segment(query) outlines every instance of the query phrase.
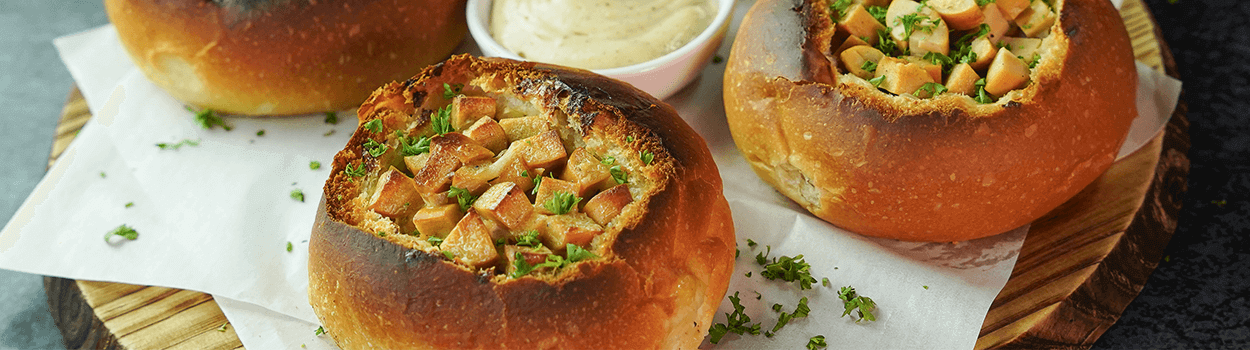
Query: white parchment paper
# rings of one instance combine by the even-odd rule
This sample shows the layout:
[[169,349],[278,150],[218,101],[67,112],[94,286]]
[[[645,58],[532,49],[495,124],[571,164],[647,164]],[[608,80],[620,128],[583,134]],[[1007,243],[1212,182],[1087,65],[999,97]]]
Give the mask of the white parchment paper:
[[[248,348],[334,348],[328,338],[312,335],[318,324],[307,302],[307,240],[332,156],[343,146],[357,124],[352,111],[339,112],[339,124],[325,124],[322,115],[274,118],[228,117],[234,131],[201,129],[182,105],[148,82],[126,56],[111,25],[57,39],[55,43],[95,115],[0,233],[0,268],[77,279],[110,281],[188,289],[212,293],[243,342]],[[992,237],[955,244],[913,243],[868,238],[843,231],[813,217],[758,179],[734,147],[724,117],[720,83],[725,64],[710,64],[697,81],[668,100],[707,141],[719,167],[733,212],[741,253],[728,294],[738,292],[752,320],[768,331],[776,322],[775,303],[792,312],[800,297],[808,296],[812,316],[792,322],[774,337],[729,335],[718,346],[725,348],[802,347],[812,335],[823,335],[838,347],[967,349],[973,347],[989,305],[1008,278],[1028,227]],[[1121,155],[1129,154],[1166,124],[1179,92],[1179,82],[1139,65],[1139,119]],[[753,257],[768,246],[772,256],[803,254],[817,279],[828,278],[833,285],[800,292],[794,285],[762,279]],[[849,285],[878,302],[878,321],[858,324],[842,314],[836,288]],[[103,234],[124,223],[141,232],[138,240],[106,245]],[[736,28],[751,1],[740,1],[729,34],[718,55],[727,57]],[[201,144],[163,151],[154,144],[185,140],[198,140]],[[715,321],[720,323],[731,309],[725,300]],[[295,188],[304,191],[303,203],[288,196]],[[325,164],[321,169],[309,169],[311,160]],[[759,243],[755,250],[746,245],[747,238]]]

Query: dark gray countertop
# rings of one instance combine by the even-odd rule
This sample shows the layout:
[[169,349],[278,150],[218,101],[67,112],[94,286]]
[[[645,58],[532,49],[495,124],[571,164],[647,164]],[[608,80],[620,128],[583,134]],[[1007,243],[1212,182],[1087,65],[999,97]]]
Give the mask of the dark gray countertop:
[[[1168,257],[1156,270],[1138,298],[1128,307],[1121,320],[1105,333],[1094,349],[1184,348],[1250,348],[1250,302],[1250,253],[1246,236],[1250,229],[1250,114],[1250,1],[1222,0],[1148,0],[1177,61],[1189,107],[1192,167],[1178,228],[1166,252]],[[0,150],[0,218],[6,223],[43,175],[59,111],[73,82],[50,43],[53,38],[107,23],[100,0],[16,1],[0,1],[0,83]],[[61,335],[51,321],[40,277],[0,269],[0,349],[63,349]]]

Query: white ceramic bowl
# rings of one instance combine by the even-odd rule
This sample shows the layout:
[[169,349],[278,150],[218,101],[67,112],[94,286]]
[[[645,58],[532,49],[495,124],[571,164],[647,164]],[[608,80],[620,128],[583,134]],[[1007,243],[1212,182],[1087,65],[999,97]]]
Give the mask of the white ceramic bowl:
[[[678,49],[662,56],[645,62],[622,67],[591,70],[597,73],[624,81],[658,98],[665,99],[688,84],[698,75],[711,59],[723,40],[728,28],[735,0],[718,0],[718,10],[711,24],[690,42]],[[470,33],[485,56],[502,57],[520,60],[525,60],[499,44],[489,33],[492,0],[467,0],[467,20]]]

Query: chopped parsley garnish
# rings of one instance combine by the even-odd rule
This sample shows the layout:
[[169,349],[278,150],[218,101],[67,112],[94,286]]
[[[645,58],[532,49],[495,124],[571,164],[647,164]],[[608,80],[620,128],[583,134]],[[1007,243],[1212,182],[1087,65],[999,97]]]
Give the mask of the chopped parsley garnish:
[[316,170],[321,168],[321,163],[318,161],[311,161],[309,164],[309,168],[312,170]]
[[882,75],[868,80],[868,82],[872,84],[874,87],[878,87],[879,89],[880,85],[884,82],[885,75]]
[[364,124],[364,128],[369,131],[374,133],[381,132],[383,127],[383,123],[382,123],[381,119],[374,119]]
[[124,207],[126,208],[130,208],[134,206],[134,202],[127,202]]
[[427,237],[427,242],[436,247],[440,246],[444,239],[441,238],[436,236],[432,236],[428,238]]
[[543,176],[540,175],[532,179],[534,185],[531,191],[532,196],[533,195],[537,195],[539,188],[540,187],[543,180]]
[[811,337],[806,345],[806,349],[811,350],[815,350],[827,347],[826,338],[822,335],[819,335]]
[[867,6],[866,9],[868,13],[880,23],[884,25],[886,21],[887,7],[883,6]]
[[105,234],[104,239],[106,243],[111,243],[109,239],[113,236],[119,236],[124,238],[128,240],[135,240],[139,235],[137,231],[127,225],[123,224]]
[[981,23],[978,27],[977,31],[968,33],[955,42],[953,46],[958,48],[966,46],[970,44],[974,40],[989,33],[989,28],[988,24]]
[[830,282],[828,278],[826,277],[824,278],[822,278],[822,286],[827,287],[831,286],[830,285]]
[[543,205],[543,207],[557,215],[563,215],[574,209],[583,198],[577,196],[572,193],[561,191],[554,191],[551,196]]
[[872,312],[876,309],[876,303],[870,298],[863,296],[857,294],[853,287],[848,286],[841,288],[839,295],[839,299],[843,300],[845,308],[844,312],[841,316],[845,317],[853,311],[856,311],[858,318],[857,323],[863,320],[873,321],[877,320]]
[[712,63],[717,64],[721,63],[724,61],[723,57],[717,54],[712,58]]
[[436,113],[432,117],[433,130],[439,135],[443,135],[455,131],[451,124],[450,117],[451,110],[450,106],[438,109]]
[[852,4],[850,0],[839,0],[829,5],[831,15],[831,19],[835,22],[839,20],[845,15],[846,9],[850,7]]
[[453,252],[444,250],[442,253],[446,259],[454,259],[455,255]]
[[258,136],[264,136],[265,134],[265,130],[261,129],[256,132],[257,137]]
[[632,143],[634,140],[633,136],[631,135],[626,137],[626,142],[628,143]]
[[464,86],[463,84],[453,84],[443,83],[444,92],[443,93],[443,97],[446,99],[451,99],[457,96],[462,94],[462,90]]
[[361,177],[367,174],[362,162],[355,167],[350,163],[346,165],[344,172],[349,176],[354,177]]
[[929,286],[925,285],[921,286],[926,290],[930,289],[929,288]]
[[[791,313],[781,312],[778,322],[768,334],[774,334],[787,324],[792,320],[798,318],[806,318],[811,310],[807,304],[808,300],[807,296],[800,299],[800,300],[794,312]],[[774,307],[774,311],[780,311],[781,305],[777,303]]]
[[384,154],[388,148],[385,144],[379,143],[373,139],[369,139],[363,146],[364,151],[373,157],[377,158]]
[[540,264],[531,265],[523,258],[520,252],[515,253],[513,265],[516,268],[510,277],[514,278],[519,278],[527,274],[536,269],[550,267],[555,269],[559,269],[573,263],[588,259],[597,257],[598,256],[574,244],[567,244],[566,247],[568,257],[567,259],[554,254],[547,255],[546,260]]
[[606,165],[611,165],[615,162],[615,158],[612,156],[604,156],[600,161],[601,164]]
[[976,0],[976,2],[977,6],[982,7],[990,3],[994,3],[996,1],[994,0]]
[[106,178],[107,176],[108,175],[104,172],[100,172],[99,175],[102,178]]
[[874,73],[876,70],[877,66],[877,62],[873,61],[864,61],[860,68],[870,73]]
[[332,129],[323,134],[324,137],[326,137],[330,136],[334,134],[336,130]]
[[185,139],[181,141],[176,143],[157,143],[156,145],[159,149],[164,150],[170,149],[175,150],[180,149],[183,145],[192,146],[197,146],[201,143],[197,140]]
[[292,252],[293,250],[293,246],[292,242],[288,241],[286,245],[286,251],[288,252]]
[[919,96],[922,91],[928,92],[930,97],[936,96],[949,90],[943,85],[938,83],[931,82],[927,82],[919,88],[917,90],[914,94]]
[[654,154],[653,153],[646,150],[642,150],[641,152],[640,150],[640,158],[644,164],[645,165],[650,165],[654,158]]
[[304,202],[304,193],[299,189],[292,189],[290,193],[291,198],[300,202]]
[[[934,21],[927,16],[919,13],[911,13],[898,17],[895,21],[903,26],[904,30],[904,35],[901,40],[905,41],[909,39],[917,28],[928,33],[932,31]],[[926,20],[931,24],[925,25]]]
[[[528,274],[536,268],[536,266],[529,264],[520,252],[515,252],[513,265],[515,269],[510,277],[515,278],[519,278]],[[546,262],[538,264],[539,265],[544,265]]]
[[333,111],[324,112],[325,116],[324,122],[327,124],[337,124],[338,120],[337,113]]
[[1040,61],[1041,56],[1040,53],[1034,53],[1031,59],[1027,60],[1028,62],[1028,67],[1031,69],[1036,67],[1036,66]]
[[320,326],[314,331],[314,335],[318,336],[322,335],[327,334],[326,330],[322,327],[324,326]]
[[567,263],[573,263],[588,259],[594,258],[598,257],[598,256],[585,249],[571,243],[566,245],[566,249],[568,257]]
[[619,165],[614,165],[616,166],[611,167],[609,172],[610,172],[612,178],[619,184],[623,184],[628,183],[629,174]]
[[747,333],[754,335],[759,335],[761,327],[759,323],[750,324],[751,318],[744,312],[745,308],[740,302],[739,293],[735,291],[734,295],[728,297],[734,309],[733,313],[726,313],[727,322],[714,324],[709,330],[709,343],[716,344],[728,333],[732,333],[740,335]]
[[229,323],[230,322],[225,322],[222,324],[217,329],[217,331],[220,332],[225,332]]
[[[815,278],[811,276],[810,268],[810,264],[806,263],[801,253],[792,258],[787,256],[782,256],[773,259],[770,263],[764,264],[764,269],[761,273],[762,276],[770,280],[779,279],[789,282],[793,282],[797,281],[801,290],[811,289],[811,285],[816,282]],[[757,256],[757,263],[760,259]]]
[[456,198],[458,203],[462,210],[468,210],[477,199],[478,197],[471,194],[467,189],[451,186],[448,192],[448,198]]
[[748,238],[747,241],[748,246],[752,248],[756,247],[758,244],[754,241],[753,240]]
[[881,51],[884,54],[888,56],[896,56],[899,54],[903,53],[894,41],[886,29],[877,30],[878,42],[874,47]]
[[951,57],[946,55],[939,52],[929,52],[924,55],[922,59],[931,62],[936,65],[940,65],[942,68],[944,73],[949,73],[950,69],[954,66],[955,60]]
[[985,87],[986,83],[984,78],[980,78],[982,79],[977,80],[974,85],[976,89],[976,95],[973,99],[977,102],[983,104],[993,103],[994,101],[992,97],[986,92]]
[[430,148],[430,139],[424,136],[422,136],[415,138],[409,138],[405,136],[400,131],[396,131],[396,135],[398,139],[401,152],[404,157],[417,155],[429,152]]
[[520,246],[536,247],[540,247],[542,243],[538,236],[539,236],[539,232],[534,230],[530,230],[518,237],[515,245]]
[[214,111],[210,109],[195,110],[188,106],[185,108],[195,114],[195,120],[203,129],[211,129],[215,126],[220,126],[227,131],[231,131],[232,127],[225,123],[223,119]]

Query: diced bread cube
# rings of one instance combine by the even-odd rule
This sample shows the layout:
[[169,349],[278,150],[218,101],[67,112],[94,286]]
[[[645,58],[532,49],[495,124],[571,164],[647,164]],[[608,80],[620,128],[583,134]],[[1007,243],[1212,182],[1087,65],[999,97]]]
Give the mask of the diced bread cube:
[[1026,38],[1008,37],[1003,39],[1002,44],[1020,57],[1022,57],[1027,61],[1031,60],[1035,53],[1039,53],[1043,39],[1035,38]]
[[871,44],[875,44],[878,40],[877,32],[886,28],[883,24],[877,21],[862,5],[857,4],[849,7],[843,17],[838,21],[837,26],[838,30],[849,33],[851,37],[864,38]]
[[632,198],[627,184],[620,184],[597,194],[588,201],[583,209],[587,216],[599,224],[605,226],[617,216],[618,216],[625,206],[632,202]]
[[973,40],[970,45],[970,51],[976,54],[976,60],[970,63],[973,69],[982,70],[986,69],[993,60],[999,49],[988,36],[982,36]]
[[592,241],[594,237],[602,233],[602,227],[582,213],[575,215],[565,215],[543,216],[539,226],[540,238],[545,245],[558,254],[564,255],[568,243],[584,247]]
[[[851,47],[858,46],[869,46],[871,45],[859,37],[857,37],[852,35],[847,37],[844,41],[834,52],[834,53],[839,55],[847,49]],[[877,37],[874,34],[873,38]]]
[[461,166],[461,162],[455,156],[445,152],[432,153],[421,169],[414,172],[413,179],[419,192],[425,197],[429,194],[447,191],[455,171]]
[[918,65],[905,60],[891,57],[885,57],[878,64],[875,77],[884,77],[879,87],[895,94],[913,94],[926,83],[935,82],[929,72]]
[[[556,192],[574,195],[576,196],[577,192],[577,185],[571,182],[549,177],[544,177],[539,185],[534,205],[536,211],[543,214],[558,214],[546,208],[549,202],[555,203]],[[574,204],[569,209],[568,213],[573,213],[578,211],[578,205]]]
[[949,76],[945,85],[949,92],[962,94],[971,96],[975,95],[976,91],[975,82],[981,78],[972,67],[966,63],[962,63],[954,66]]
[[536,168],[553,168],[564,163],[567,156],[563,142],[555,130],[551,130],[520,140],[514,142],[513,147],[521,146],[524,151],[520,154],[529,166]]
[[415,174],[418,171],[425,166],[430,157],[430,153],[426,152],[418,155],[404,157],[403,159],[408,171]]
[[917,56],[923,56],[931,51],[945,55],[949,54],[950,47],[949,36],[949,30],[946,23],[938,17],[936,21],[922,28],[918,28],[913,32],[908,40],[908,46],[912,55]]
[[498,123],[504,130],[508,140],[513,142],[540,134],[553,129],[547,118],[540,116],[529,116],[528,117],[501,119]]
[[885,56],[882,52],[871,46],[856,46],[847,49],[840,54],[841,61],[844,65],[848,72],[861,78],[868,79],[873,77],[874,72],[870,72],[864,69],[864,62],[872,62],[877,63]]
[[[411,213],[421,207],[423,203],[418,193],[413,180],[393,166],[378,178],[378,188],[371,198],[369,209],[392,219],[405,218]],[[404,220],[396,220],[402,225]]]
[[412,218],[412,222],[417,230],[422,234],[439,237],[446,237],[449,232],[455,227],[458,221],[464,214],[458,204],[446,204],[430,208],[423,208],[417,211]]
[[494,157],[494,152],[460,133],[453,132],[434,137],[431,141],[431,153],[446,153],[456,157],[463,164],[469,164],[477,161]]
[[485,160],[471,165],[465,165],[456,170],[453,176],[451,186],[464,189],[474,195],[480,195],[489,188],[489,181],[495,177],[490,171],[491,169],[489,160]]
[[523,190],[513,183],[509,182],[504,182],[492,186],[475,201],[473,207],[476,212],[485,217],[498,222],[511,230],[520,230],[528,227],[532,218],[533,207]]
[[917,56],[907,56],[902,58],[913,64],[917,65],[928,73],[934,82],[942,82],[942,66],[934,63],[930,60],[926,60]]
[[523,193],[530,193],[534,185],[533,178],[541,175],[534,170],[529,168],[521,157],[501,157],[491,166],[499,168],[498,176],[489,182],[492,185],[503,183],[515,183]]
[[578,189],[576,195],[583,196],[587,195],[590,191],[608,187],[614,183],[611,179],[609,167],[605,165],[596,157],[585,150],[585,148],[577,148],[569,156],[560,178],[575,184]]
[[455,130],[463,130],[477,121],[477,119],[485,117],[494,118],[496,110],[496,103],[494,99],[490,97],[480,96],[475,96],[459,95],[453,98],[451,105],[450,121]]
[[499,256],[494,244],[489,228],[476,213],[471,212],[460,220],[447,236],[440,247],[442,250],[453,254],[453,260],[478,268],[482,268],[492,265],[498,260]]
[[508,139],[504,130],[494,119],[488,118],[480,118],[471,126],[463,131],[463,134],[488,149],[492,152],[497,153],[506,148],[508,144]]
[[1000,49],[989,69],[986,76],[986,80],[985,91],[995,96],[1001,96],[1005,93],[1023,86],[1028,81],[1030,70],[1027,65],[1012,52],[1006,48]]
[[985,16],[984,22],[988,25],[989,29],[988,35],[991,42],[996,44],[1004,38],[1006,33],[1010,30],[1010,23],[1008,18],[1003,17],[1003,13],[999,11],[996,3],[990,3],[985,6],[983,12]]
[[1039,2],[1041,1],[1029,0],[995,0],[996,10],[997,8],[1004,19],[1013,20],[1033,2]]

